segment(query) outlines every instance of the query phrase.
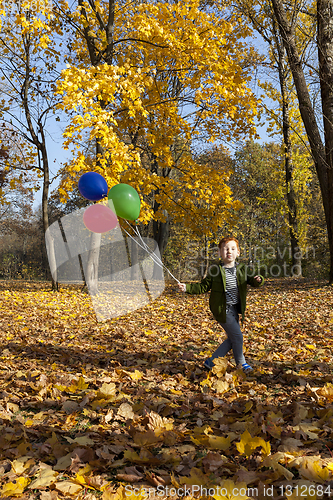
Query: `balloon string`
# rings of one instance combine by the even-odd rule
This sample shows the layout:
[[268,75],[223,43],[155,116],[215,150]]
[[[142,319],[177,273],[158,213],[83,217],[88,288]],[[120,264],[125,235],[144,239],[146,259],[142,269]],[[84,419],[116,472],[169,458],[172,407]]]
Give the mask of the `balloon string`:
[[[163,263],[161,259],[154,253],[153,254],[155,259],[156,264],[164,268],[179,284],[179,280],[173,276],[173,275],[169,270]],[[135,232],[141,241],[144,246],[147,253],[150,253],[150,250],[148,246],[144,241],[141,236],[141,235],[137,226],[133,228]],[[126,219],[126,221],[128,224],[129,225],[128,221]]]
[[[139,231],[138,228],[134,228],[135,233],[139,236],[140,240],[144,246],[140,245],[140,243],[136,240],[123,228],[126,234],[138,245],[144,250],[148,253],[148,255],[153,261],[156,264],[161,268],[163,269],[163,268],[171,275],[173,279],[179,283],[181,282],[169,271],[169,270],[163,263],[159,257],[153,252],[152,253],[150,249],[148,246],[143,240]],[[131,227],[127,220],[125,219],[128,225]]]
[[[159,257],[155,254],[154,253],[154,257],[156,257],[157,261],[156,263],[164,268],[179,284],[181,282],[176,278],[173,275],[169,270],[163,263]],[[134,230],[139,237],[143,244],[145,245],[146,249],[147,252],[151,250],[149,248],[143,240],[139,231],[137,227],[135,227]]]
[[[140,243],[133,238],[126,230],[127,229],[123,228],[124,232],[141,248],[147,252],[149,257],[160,267],[164,266],[165,267],[162,263],[162,266],[159,261],[158,263],[158,257],[154,252],[150,253],[150,250],[148,246],[144,243],[145,246],[140,245]],[[148,247],[148,251],[147,249]]]
[[[147,250],[147,251],[151,251],[150,250],[147,244],[144,242],[138,229],[136,225],[133,229]],[[155,254],[154,254],[156,258],[160,263],[161,265],[165,267],[161,259]]]
[[[169,270],[159,257],[154,252],[154,257],[156,257],[157,261],[156,263],[164,268],[173,278],[177,283],[181,283],[180,282]],[[149,252],[150,252],[150,248],[148,246],[143,240],[142,238],[138,227],[135,227],[134,230],[135,232],[139,237],[145,247],[146,251]]]
[[125,228],[123,228],[124,232],[141,248],[146,251],[154,262],[159,265],[159,262],[155,259],[157,258],[156,254],[150,254],[150,248],[149,251],[145,247],[141,245],[127,232]]

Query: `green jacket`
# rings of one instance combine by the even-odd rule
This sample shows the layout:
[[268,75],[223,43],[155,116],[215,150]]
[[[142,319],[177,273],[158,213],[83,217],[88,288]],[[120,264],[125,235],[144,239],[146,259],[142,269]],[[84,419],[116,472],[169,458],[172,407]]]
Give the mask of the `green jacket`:
[[[186,292],[190,294],[200,294],[211,290],[209,301],[210,309],[215,319],[220,323],[226,323],[226,284],[225,271],[220,261],[210,266],[207,275],[200,283],[186,284]],[[247,266],[242,263],[240,264],[236,264],[236,274],[240,299],[239,309],[238,311],[242,316],[242,322],[244,320],[246,305],[247,284],[256,287],[263,285],[264,281],[263,276],[259,276],[263,279],[259,284],[254,278],[254,276],[247,276]]]

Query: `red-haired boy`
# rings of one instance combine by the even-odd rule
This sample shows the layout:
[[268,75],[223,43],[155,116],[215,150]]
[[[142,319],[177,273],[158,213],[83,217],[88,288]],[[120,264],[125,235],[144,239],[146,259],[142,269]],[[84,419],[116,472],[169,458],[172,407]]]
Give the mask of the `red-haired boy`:
[[252,371],[252,367],[247,364],[243,352],[243,337],[239,323],[239,313],[244,320],[246,305],[247,284],[257,287],[264,283],[264,278],[259,275],[253,277],[247,275],[247,266],[242,263],[240,264],[236,263],[236,259],[240,254],[240,250],[238,240],[233,237],[227,237],[220,240],[219,245],[219,255],[222,261],[217,264],[210,266],[206,277],[199,283],[188,284],[182,283],[178,284],[179,289],[190,294],[197,294],[204,293],[211,290],[209,302],[211,312],[216,320],[221,324],[227,335],[225,340],[210,357],[205,360],[204,364],[205,368],[210,369],[214,368],[214,358],[224,357],[232,348],[236,366],[241,366],[244,372],[248,373]]

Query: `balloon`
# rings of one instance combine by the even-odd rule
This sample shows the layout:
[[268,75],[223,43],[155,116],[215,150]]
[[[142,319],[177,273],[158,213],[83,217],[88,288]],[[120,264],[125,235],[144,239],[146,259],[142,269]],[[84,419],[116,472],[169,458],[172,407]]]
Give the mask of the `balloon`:
[[78,184],[78,188],[81,195],[87,199],[91,201],[98,201],[102,199],[107,196],[108,188],[106,181],[103,176],[95,172],[87,172],[80,177]]
[[110,208],[114,210],[117,215],[122,218],[133,221],[139,217],[140,211],[140,199],[138,194],[136,190],[131,186],[127,184],[120,183],[112,187],[109,192],[108,196]]
[[97,233],[104,233],[116,227],[118,223],[117,215],[107,206],[99,204],[89,206],[84,212],[83,218],[84,225],[91,231]]

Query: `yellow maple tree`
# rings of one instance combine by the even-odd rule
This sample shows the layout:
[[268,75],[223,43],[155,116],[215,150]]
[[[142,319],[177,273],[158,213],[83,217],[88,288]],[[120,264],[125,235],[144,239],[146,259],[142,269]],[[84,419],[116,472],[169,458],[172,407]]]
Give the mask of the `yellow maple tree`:
[[[62,34],[59,25],[53,23],[52,4],[47,0],[13,0],[9,2],[1,2],[0,7],[1,26],[0,37],[1,72],[3,96],[1,115],[5,128],[9,133],[13,129],[25,147],[17,150],[16,160],[10,162],[9,167],[13,175],[13,186],[16,181],[20,182],[20,175],[25,171],[32,171],[35,188],[39,189],[39,179],[42,180],[42,210],[43,228],[45,233],[49,225],[48,212],[48,198],[51,179],[47,141],[48,129],[46,125],[47,120],[54,110],[55,100],[53,88],[57,73],[56,67],[59,61],[59,55],[55,45],[56,34]],[[56,278],[51,282],[54,289]],[[52,262],[56,258],[53,250]]]
[[[71,40],[71,55],[58,83],[58,92],[62,97],[61,108],[69,113],[70,121],[65,131],[65,147],[73,149],[73,159],[66,165],[64,179],[59,190],[64,202],[69,197],[81,173],[92,170],[99,172],[106,178],[109,188],[121,181],[130,184],[137,189],[142,198],[141,223],[152,219],[165,221],[168,215],[194,229],[198,228],[198,222],[205,216],[205,224],[201,225],[200,232],[208,234],[227,216],[230,210],[240,208],[226,184],[231,171],[196,161],[193,151],[196,140],[205,146],[215,141],[227,142],[255,132],[254,122],[257,104],[255,97],[249,88],[251,73],[248,63],[255,55],[244,42],[250,31],[240,19],[227,19],[223,12],[205,7],[195,0],[179,3],[160,2],[128,5],[121,2],[115,3],[107,0],[84,2],[80,0],[70,8],[65,0],[54,2],[59,13],[76,29]],[[85,139],[96,142],[96,155],[86,155],[84,143]]]

